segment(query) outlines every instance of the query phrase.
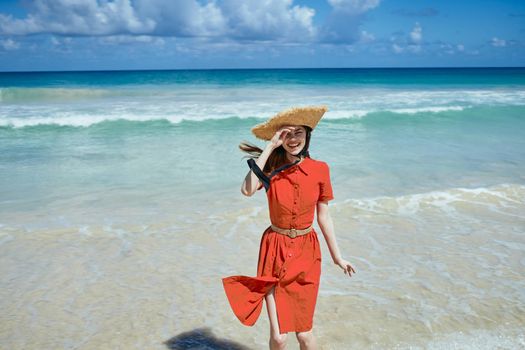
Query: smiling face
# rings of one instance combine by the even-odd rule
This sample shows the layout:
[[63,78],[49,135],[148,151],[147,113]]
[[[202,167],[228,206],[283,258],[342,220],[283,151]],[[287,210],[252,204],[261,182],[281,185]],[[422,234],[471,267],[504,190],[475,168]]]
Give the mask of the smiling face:
[[287,134],[285,139],[282,145],[285,150],[292,155],[296,155],[300,153],[306,143],[306,130],[303,126],[293,125],[294,131]]

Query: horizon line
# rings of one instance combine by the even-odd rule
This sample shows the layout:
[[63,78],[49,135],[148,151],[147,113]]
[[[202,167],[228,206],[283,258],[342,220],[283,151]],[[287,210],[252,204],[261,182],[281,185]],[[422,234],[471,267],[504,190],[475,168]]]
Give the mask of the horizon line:
[[72,73],[95,72],[141,72],[164,71],[211,71],[218,70],[216,71],[239,70],[337,70],[342,69],[347,70],[386,69],[493,69],[497,68],[501,69],[514,68],[525,68],[525,66],[427,66],[417,67],[410,66],[406,67],[305,67],[301,68],[297,67],[263,68],[173,68],[151,69],[146,68],[144,69],[104,69],[68,70],[40,70],[10,71],[0,71],[0,74],[5,73]]

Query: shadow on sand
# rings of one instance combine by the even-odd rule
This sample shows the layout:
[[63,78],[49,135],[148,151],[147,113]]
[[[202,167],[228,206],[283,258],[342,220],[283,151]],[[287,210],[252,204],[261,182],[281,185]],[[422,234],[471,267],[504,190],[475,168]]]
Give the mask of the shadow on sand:
[[205,328],[199,328],[186,332],[180,334],[164,342],[168,349],[175,350],[187,350],[185,349],[200,350],[253,350],[250,348],[230,340],[217,338],[212,332],[210,328],[203,327]]

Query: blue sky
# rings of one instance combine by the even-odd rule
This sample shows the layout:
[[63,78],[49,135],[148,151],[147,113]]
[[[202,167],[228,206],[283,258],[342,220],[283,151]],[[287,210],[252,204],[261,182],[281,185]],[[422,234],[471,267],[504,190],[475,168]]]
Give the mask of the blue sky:
[[464,1],[386,0],[116,0],[40,0],[28,1],[0,0],[0,71],[142,69],[263,68],[356,67],[440,67],[525,66],[525,1],[495,0]]

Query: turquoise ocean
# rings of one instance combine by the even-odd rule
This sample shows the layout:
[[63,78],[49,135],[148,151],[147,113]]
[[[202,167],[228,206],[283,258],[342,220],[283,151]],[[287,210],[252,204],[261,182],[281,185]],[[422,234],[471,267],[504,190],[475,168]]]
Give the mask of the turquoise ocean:
[[250,128],[286,107],[325,104],[329,109],[311,136],[310,156],[329,163],[335,199],[329,203],[340,248],[358,272],[350,280],[332,262],[321,232],[317,230],[323,249],[323,273],[314,327],[323,349],[525,349],[525,92],[525,68],[414,68],[410,69],[301,69],[57,72],[0,73],[0,304],[2,308],[0,343],[15,349],[36,346],[95,348],[114,343],[131,348],[164,348],[161,341],[206,326],[219,336],[255,349],[266,346],[268,325],[265,309],[255,328],[243,327],[230,311],[219,277],[234,274],[255,275],[260,236],[269,223],[264,191],[247,198],[239,190],[249,168],[238,146],[242,140],[265,146],[250,133]]

